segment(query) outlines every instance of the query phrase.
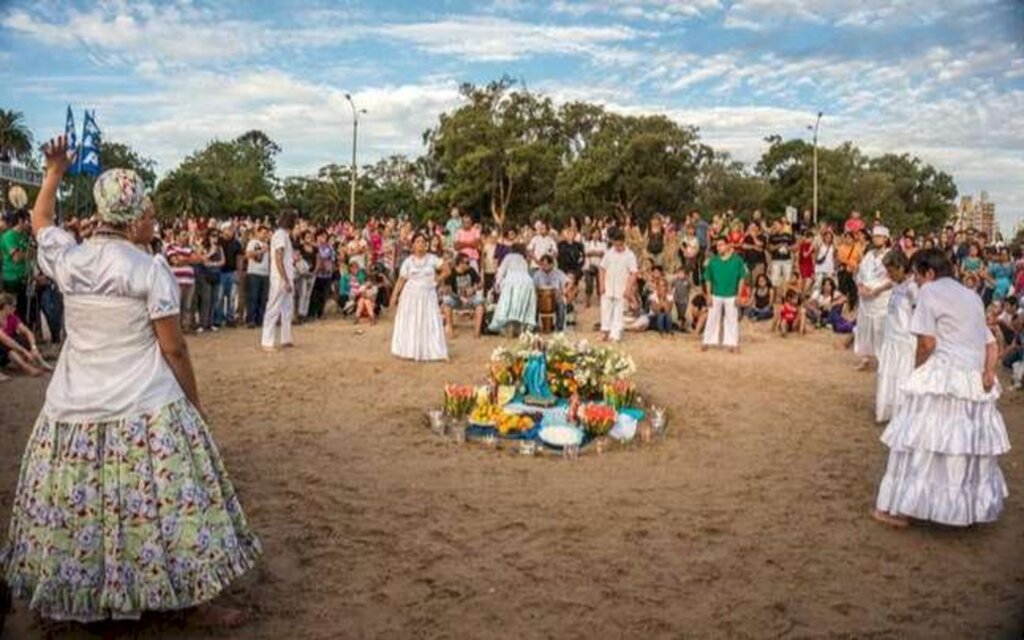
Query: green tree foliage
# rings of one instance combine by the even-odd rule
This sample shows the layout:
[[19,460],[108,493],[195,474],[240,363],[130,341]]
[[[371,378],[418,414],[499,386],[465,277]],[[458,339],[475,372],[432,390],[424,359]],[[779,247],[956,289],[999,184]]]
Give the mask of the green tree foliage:
[[566,130],[569,149],[566,156],[572,161],[565,166],[557,178],[556,193],[558,206],[581,212],[597,211],[645,219],[658,212],[677,212],[696,198],[700,163],[713,153],[710,148],[700,144],[696,128],[683,126],[663,116],[627,116],[590,109],[578,104],[569,105],[562,113],[568,117],[569,125]]
[[[208,215],[220,217],[254,213],[263,214],[268,213],[268,200],[275,200],[275,190],[277,183],[274,158],[280,151],[279,146],[262,132],[253,130],[231,141],[212,141],[207,146],[188,157],[181,164],[166,180],[174,176],[182,184],[203,185],[201,194],[194,203],[189,203],[177,197],[163,201],[170,208],[166,215],[175,215],[188,212],[193,215]],[[201,206],[185,209],[172,209],[175,204],[188,204]],[[212,204],[206,201],[212,192]]]
[[33,136],[24,121],[23,113],[12,110],[0,109],[0,162],[10,163],[13,159],[25,163],[30,159],[32,154]]
[[507,219],[525,217],[537,207],[553,200],[555,179],[561,167],[563,143],[556,111],[550,98],[538,96],[525,89],[515,89],[515,83],[507,77],[482,87],[470,84],[462,84],[461,91],[466,103],[451,113],[442,114],[437,126],[424,134],[433,174],[429,177],[438,184],[440,197],[471,210],[486,211],[497,225],[504,225]]
[[[877,214],[893,228],[935,229],[946,223],[952,213],[957,190],[951,176],[907,154],[898,155],[888,154],[874,158],[868,157],[849,141],[833,148],[818,147],[819,197],[819,219],[840,223],[852,209],[861,210],[867,216]],[[755,168],[768,182],[770,189],[765,204],[771,212],[782,211],[787,205],[802,209],[810,208],[813,198],[813,147],[803,139],[783,140],[776,135],[765,139],[770,144]]]
[[200,217],[207,217],[213,214],[217,206],[217,191],[212,183],[201,174],[181,168],[172,172],[161,181],[155,192],[155,200],[158,216],[164,219],[170,219],[180,215]]
[[[463,104],[439,116],[436,126],[423,133],[425,153],[419,157],[391,156],[361,168],[356,187],[356,218],[361,221],[372,215],[406,215],[418,220],[443,217],[452,204],[504,227],[536,216],[557,219],[570,215],[618,215],[643,220],[658,212],[673,214],[696,207],[707,213],[731,209],[742,216],[760,208],[770,217],[781,215],[787,207],[812,208],[814,147],[806,140],[769,136],[759,161],[751,167],[701,142],[697,129],[659,115],[642,116],[613,113],[594,103],[570,102],[560,106],[505,77],[485,85],[464,84],[460,88]],[[284,205],[320,221],[348,218],[352,169],[346,164],[327,164],[311,176],[276,178],[276,157],[282,149],[264,133],[254,129],[230,141],[213,141],[187,158],[159,184],[157,192],[163,215],[271,215]],[[958,192],[951,176],[907,154],[867,155],[849,141],[834,147],[818,147],[819,219],[838,224],[857,208],[869,217],[877,212],[894,228],[934,229],[948,221]],[[121,144],[103,150],[118,160],[103,159],[105,166],[133,166],[152,181],[152,165]],[[20,121],[20,114],[0,110],[0,152],[17,153],[18,146],[3,128]]]

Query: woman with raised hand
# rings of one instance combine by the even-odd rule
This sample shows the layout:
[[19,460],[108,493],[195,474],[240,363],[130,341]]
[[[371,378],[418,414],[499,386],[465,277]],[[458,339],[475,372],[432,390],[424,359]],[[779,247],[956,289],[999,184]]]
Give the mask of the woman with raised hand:
[[[100,226],[83,245],[53,223],[56,193],[73,156],[63,135],[45,145],[46,174],[32,214],[40,270],[55,282],[65,297],[67,339],[48,388],[44,406],[26,446],[12,511],[7,548],[0,552],[0,572],[16,596],[31,599],[31,607],[46,618],[84,622],[138,618],[143,612],[185,609],[209,602],[251,567],[261,552],[260,542],[249,528],[204,419],[188,350],[179,325],[179,290],[166,259],[145,253],[132,243],[142,226],[155,224],[144,202],[144,184],[132,170],[112,169],[99,176],[93,190]],[[205,607],[199,616],[214,624],[237,625],[246,618],[240,610]]]

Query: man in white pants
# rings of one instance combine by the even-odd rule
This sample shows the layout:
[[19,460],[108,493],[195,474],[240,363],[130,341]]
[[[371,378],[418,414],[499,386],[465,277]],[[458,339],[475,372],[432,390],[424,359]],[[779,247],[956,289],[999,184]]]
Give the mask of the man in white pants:
[[706,351],[709,346],[722,344],[734,353],[738,353],[739,328],[738,323],[739,315],[736,300],[741,282],[748,277],[748,271],[742,259],[734,253],[732,244],[722,237],[716,241],[717,254],[711,257],[705,270],[705,286],[711,303],[703,337],[702,351]]
[[280,215],[277,228],[271,239],[270,250],[271,262],[269,290],[267,308],[263,320],[261,345],[264,350],[276,350],[275,340],[276,326],[280,321],[280,346],[284,347],[293,346],[291,328],[294,311],[294,287],[295,269],[291,236],[291,231],[294,227],[296,218],[295,212],[287,211]]
[[638,265],[635,253],[626,247],[624,234],[621,228],[613,227],[608,232],[608,238],[613,247],[602,256],[599,271],[599,289],[601,296],[601,330],[604,334],[604,341],[618,342],[622,336],[627,300],[635,294]]

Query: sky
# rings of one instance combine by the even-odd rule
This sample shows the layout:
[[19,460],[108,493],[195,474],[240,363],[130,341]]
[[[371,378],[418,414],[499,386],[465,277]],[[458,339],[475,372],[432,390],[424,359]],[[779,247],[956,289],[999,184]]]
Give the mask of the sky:
[[395,153],[421,154],[423,131],[436,123],[439,114],[458,105],[460,82],[484,83],[507,74],[560,102],[583,99],[623,113],[659,113],[700,128],[702,140],[747,162],[756,162],[770,134],[810,139],[809,124],[823,111],[819,141],[828,147],[850,140],[868,153],[909,152],[953,175],[962,194],[989,193],[1005,232],[1024,217],[1024,2],[1005,0],[609,0],[343,1],[110,1],[72,2],[0,0],[0,107],[21,111],[38,139],[62,132],[66,106],[72,104],[80,127],[83,109],[95,110],[106,139],[122,141],[157,161],[162,174],[213,138],[229,139],[255,127],[279,142],[278,175],[310,174],[325,163],[348,163],[351,156],[351,112],[345,92],[367,113],[360,122],[360,164]]

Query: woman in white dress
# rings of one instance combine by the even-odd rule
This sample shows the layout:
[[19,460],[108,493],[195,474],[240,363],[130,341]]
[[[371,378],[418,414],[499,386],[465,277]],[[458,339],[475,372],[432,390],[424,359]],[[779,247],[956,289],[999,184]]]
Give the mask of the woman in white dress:
[[395,318],[391,350],[393,355],[400,358],[421,361],[448,360],[448,354],[442,316],[436,286],[448,277],[449,269],[440,258],[427,252],[428,244],[426,236],[418,232],[413,239],[413,253],[402,263],[391,301],[391,308],[397,309]]
[[889,420],[902,401],[901,386],[914,370],[916,346],[916,338],[910,331],[910,323],[917,294],[917,286],[908,273],[908,261],[903,251],[895,250],[886,254],[883,263],[894,286],[889,302],[885,326],[885,340],[878,354],[878,368],[876,386],[876,421],[881,423]]
[[[40,270],[60,288],[65,300],[67,339],[47,391],[45,403],[27,443],[13,505],[7,547],[0,552],[0,573],[16,596],[31,599],[31,607],[46,618],[84,622],[137,618],[144,612],[182,609],[208,602],[249,569],[261,552],[260,543],[250,530],[204,420],[188,350],[179,325],[179,289],[165,258],[146,254],[132,243],[153,220],[144,204],[143,183],[134,172],[115,168],[98,177],[94,189],[99,225],[93,237],[81,244],[53,223],[56,192],[71,160],[64,135],[46,145],[46,174],[32,214]],[[244,621],[240,611],[206,609],[209,620],[230,625]]]
[[521,244],[515,244],[510,252],[503,258],[496,276],[495,289],[499,294],[498,302],[489,327],[491,331],[500,332],[509,324],[516,328],[532,328],[536,326],[536,311],[537,299],[534,281],[529,271],[529,266],[525,258],[526,248]]
[[995,521],[1000,515],[1008,489],[996,458],[1011,449],[1005,425],[996,403],[1001,392],[994,372],[999,357],[995,339],[988,329],[981,298],[953,279],[953,266],[940,250],[930,249],[916,252],[911,264],[920,290],[910,325],[911,332],[917,336],[916,368],[901,388],[905,397],[880,439],[890,448],[886,471],[879,487],[874,518],[896,527],[905,527],[912,518],[956,526]]
[[886,227],[879,225],[872,230],[872,247],[862,258],[855,279],[858,288],[859,298],[854,339],[854,352],[862,358],[857,369],[866,369],[876,357],[884,341],[884,327],[892,285],[882,261],[887,252],[887,245],[889,238],[889,231]]

